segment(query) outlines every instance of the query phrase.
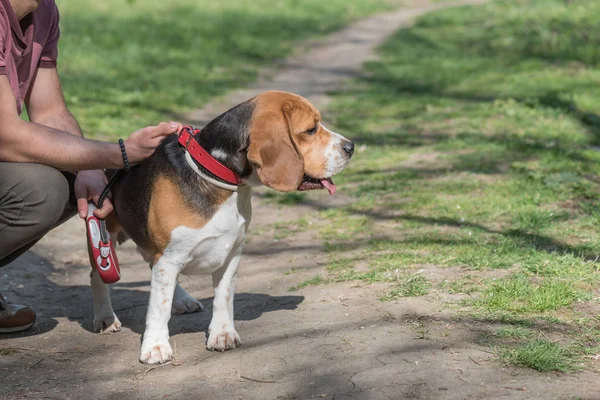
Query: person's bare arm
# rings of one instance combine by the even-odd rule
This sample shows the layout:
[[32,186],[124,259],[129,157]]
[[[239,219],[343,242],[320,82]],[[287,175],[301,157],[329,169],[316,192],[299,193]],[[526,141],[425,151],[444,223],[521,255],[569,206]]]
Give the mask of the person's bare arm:
[[39,68],[33,81],[29,92],[25,100],[30,120],[35,123],[73,134],[77,136],[83,136],[81,129],[75,118],[68,109],[66,105],[59,77],[56,68]]
[[[32,122],[23,121],[17,113],[16,102],[6,75],[0,75],[0,161],[19,162],[31,162],[49,165],[61,170],[83,170],[109,168],[123,168],[123,162],[118,144],[91,140]],[[167,136],[178,129],[179,124],[172,122],[140,129],[129,136],[125,141],[128,157],[131,164],[135,165],[152,154],[160,142]]]
[[[25,100],[31,122],[22,121],[17,113],[16,103],[6,76],[0,75],[0,161],[25,162],[33,162],[48,165],[64,171],[79,171],[74,186],[80,217],[86,218],[88,201],[93,200],[97,205],[99,196],[107,182],[103,168],[123,168],[123,162],[119,144],[84,139],[77,121],[66,106],[58,75],[55,68],[42,68],[37,71],[35,79]],[[169,134],[179,129],[182,125],[172,122],[144,128],[133,133],[125,141],[129,162],[134,165],[151,155],[158,144]],[[106,217],[112,210],[112,203],[107,198],[102,208],[95,211],[95,215],[101,218]]]
[[77,170],[107,168],[121,168],[123,163],[118,145],[90,140],[31,122],[22,121],[18,114],[14,96],[6,76],[0,74],[0,160],[15,162],[33,162],[48,165],[63,170]]
[[[38,68],[29,91],[25,99],[30,121],[37,124],[69,133],[76,136],[83,137],[81,129],[75,118],[68,109],[64,99],[64,96],[56,68]],[[99,197],[107,183],[107,178],[102,169],[81,170],[75,180],[74,188],[80,217],[84,219],[87,215],[88,201],[93,200],[97,205]],[[104,202],[101,209],[95,211],[96,216],[104,218],[113,210],[112,201],[108,198]]]

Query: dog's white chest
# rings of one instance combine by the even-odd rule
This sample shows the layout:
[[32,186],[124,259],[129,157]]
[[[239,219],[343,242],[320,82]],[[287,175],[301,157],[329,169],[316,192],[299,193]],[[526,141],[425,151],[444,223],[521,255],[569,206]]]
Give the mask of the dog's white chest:
[[188,254],[182,270],[184,274],[210,273],[227,263],[235,255],[241,252],[247,228],[250,222],[251,215],[250,188],[241,187],[238,192],[234,194],[223,203],[209,222],[203,227],[199,229],[193,229],[186,227],[179,227],[173,230],[171,236],[171,241],[166,252],[178,252],[180,257],[183,251]]

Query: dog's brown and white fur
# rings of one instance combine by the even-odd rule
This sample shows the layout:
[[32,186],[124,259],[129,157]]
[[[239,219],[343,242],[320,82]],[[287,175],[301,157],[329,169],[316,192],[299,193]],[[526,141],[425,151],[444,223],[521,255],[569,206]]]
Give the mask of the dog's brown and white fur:
[[[241,342],[234,326],[233,302],[236,273],[240,262],[245,235],[251,218],[251,186],[265,185],[282,192],[326,188],[331,191],[333,183],[329,178],[342,170],[348,163],[353,151],[353,144],[342,136],[328,130],[322,125],[319,112],[303,97],[283,92],[265,92],[221,115],[206,126],[200,134],[199,143],[218,160],[241,176],[244,183],[235,192],[220,188],[199,177],[186,162],[183,151],[174,136],[165,140],[152,157],[122,176],[112,189],[115,211],[107,222],[113,238],[131,237],[152,269],[150,297],[140,357],[141,362],[153,364],[166,362],[173,357],[169,339],[168,322],[172,313],[194,312],[202,309],[202,305],[186,293],[177,283],[178,274],[212,274],[214,291],[213,313],[206,345],[207,349],[223,351],[239,346]],[[91,280],[94,303],[94,327],[102,332],[118,331],[120,323],[112,308],[109,289],[93,270]]]

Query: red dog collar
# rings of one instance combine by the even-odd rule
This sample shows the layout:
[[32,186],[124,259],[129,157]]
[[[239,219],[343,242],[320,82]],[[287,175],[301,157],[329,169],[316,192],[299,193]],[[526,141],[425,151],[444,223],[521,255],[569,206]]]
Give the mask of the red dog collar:
[[184,126],[178,134],[178,143],[189,152],[192,158],[206,169],[217,177],[226,182],[233,185],[240,185],[240,179],[238,175],[214,158],[203,148],[199,145],[194,136],[200,132],[200,129],[196,129],[191,126]]

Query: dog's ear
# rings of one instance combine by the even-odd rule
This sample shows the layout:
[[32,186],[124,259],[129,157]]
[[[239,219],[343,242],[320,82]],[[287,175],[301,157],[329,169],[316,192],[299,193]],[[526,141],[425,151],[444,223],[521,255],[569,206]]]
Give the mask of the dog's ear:
[[288,192],[297,190],[304,176],[304,161],[292,136],[292,131],[286,110],[273,111],[273,110],[254,116],[250,131],[250,142],[247,155],[248,159],[253,165],[261,182],[265,185],[281,192]]

